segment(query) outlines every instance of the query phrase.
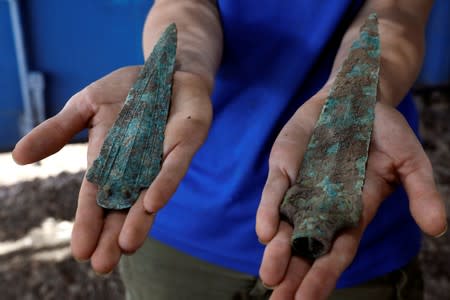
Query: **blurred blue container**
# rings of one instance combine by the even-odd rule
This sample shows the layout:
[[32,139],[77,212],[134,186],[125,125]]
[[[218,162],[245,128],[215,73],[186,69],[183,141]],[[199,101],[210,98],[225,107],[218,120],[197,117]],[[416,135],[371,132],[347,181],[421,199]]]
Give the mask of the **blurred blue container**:
[[[154,1],[148,0],[89,0],[67,1],[53,0],[23,1],[15,0],[20,4],[23,32],[29,69],[42,72],[45,77],[45,91],[44,95],[46,118],[56,114],[71,96],[88,84],[113,70],[122,66],[142,63],[141,34],[146,14]],[[23,109],[9,10],[8,0],[0,0],[0,151],[10,150],[20,137],[19,122]],[[448,84],[450,68],[450,30],[450,0],[436,0],[427,32],[427,49],[424,67],[417,83],[423,85],[435,85]],[[81,140],[87,137],[85,133],[76,137]]]
[[432,87],[441,86],[448,86],[450,82],[450,0],[436,0],[431,14],[429,20],[426,33],[426,53],[422,70],[417,82],[419,85]]
[[[46,117],[50,117],[58,112],[72,95],[91,82],[122,66],[139,64],[143,63],[141,36],[146,15],[154,1],[147,0],[82,0],[74,1],[41,0],[37,1],[17,1],[20,5],[23,32],[29,69],[42,72],[45,78],[45,105]],[[0,88],[2,92],[0,97],[0,150],[10,150],[20,137],[19,118],[23,110],[11,24],[8,1],[0,0]],[[84,138],[86,134],[78,136],[78,140]]]
[[0,2],[0,92],[0,149],[5,149],[12,146],[19,136],[18,120],[22,110],[22,106],[16,60],[11,24],[9,15],[8,2]]

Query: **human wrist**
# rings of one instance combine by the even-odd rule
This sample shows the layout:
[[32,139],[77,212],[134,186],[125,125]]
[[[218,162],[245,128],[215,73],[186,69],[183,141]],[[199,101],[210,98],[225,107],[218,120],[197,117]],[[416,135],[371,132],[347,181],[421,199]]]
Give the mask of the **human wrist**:
[[175,71],[190,73],[202,78],[211,94],[215,75],[221,60],[223,40],[222,31],[218,10],[215,1],[211,0],[184,1],[176,0],[161,0],[155,2],[148,16],[144,27],[143,38],[143,44],[144,56],[147,56],[151,51],[159,35],[169,24],[173,23],[177,24],[178,38],[177,53]]
[[368,0],[344,36],[334,62],[333,69],[330,76],[329,83],[335,77],[353,42],[359,33],[359,28],[369,14],[376,12],[378,18],[381,48],[378,93],[378,101],[391,106],[396,107],[403,99],[414,83],[418,75],[423,61],[425,42],[425,28],[427,20],[431,7],[432,1],[405,1],[383,0]]

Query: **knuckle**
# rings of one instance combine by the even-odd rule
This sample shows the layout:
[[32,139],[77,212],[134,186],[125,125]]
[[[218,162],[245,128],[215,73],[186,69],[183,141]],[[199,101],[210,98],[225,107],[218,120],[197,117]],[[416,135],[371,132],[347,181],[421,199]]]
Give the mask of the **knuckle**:
[[164,207],[171,195],[171,194],[167,189],[158,187],[154,187],[154,188],[150,190],[151,194],[151,198],[150,196],[149,198],[144,200],[145,203],[147,208],[151,205],[151,212],[153,213],[159,211],[160,209]]
[[290,249],[290,245],[288,240],[277,237],[276,237],[268,244],[268,248],[270,248],[271,252],[271,256],[277,257],[287,255],[289,255]]

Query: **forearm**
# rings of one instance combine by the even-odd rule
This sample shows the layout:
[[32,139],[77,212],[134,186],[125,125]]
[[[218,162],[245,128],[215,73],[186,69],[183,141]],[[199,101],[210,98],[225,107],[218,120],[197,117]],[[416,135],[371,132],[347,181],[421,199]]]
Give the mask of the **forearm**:
[[156,0],[147,18],[144,29],[143,36],[143,47],[145,58],[149,55],[161,33],[170,23],[175,22],[178,30],[177,60],[176,71],[180,71],[199,76],[205,83],[210,92],[212,91],[214,75],[220,63],[223,43],[222,38],[222,30],[219,15],[215,0]]
[[333,70],[329,82],[332,81],[340,66],[347,55],[352,42],[356,39],[359,33],[359,28],[370,13],[375,12],[378,14],[381,49],[381,57],[379,85],[379,101],[395,106],[399,104],[416,79],[422,64],[424,52],[424,31],[430,10],[432,6],[432,1],[426,0],[402,0],[398,1],[390,0],[372,0],[367,2],[345,35],[342,42],[334,63]]

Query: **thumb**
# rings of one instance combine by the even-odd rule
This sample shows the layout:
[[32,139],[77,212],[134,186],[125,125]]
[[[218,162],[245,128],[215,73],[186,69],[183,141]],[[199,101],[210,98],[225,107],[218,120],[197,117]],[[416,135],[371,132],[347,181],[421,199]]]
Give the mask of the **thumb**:
[[12,152],[12,156],[16,163],[22,165],[32,163],[40,160],[55,153],[71,140],[74,135],[85,128],[90,118],[94,115],[94,111],[87,101],[83,101],[82,91],[72,97],[63,109],[56,115],[40,124],[18,142]]
[[256,217],[256,232],[260,241],[265,244],[269,242],[275,235],[278,229],[279,223],[279,208],[285,193],[288,189],[295,181],[297,177],[299,168],[305,152],[312,132],[323,105],[324,93],[320,92],[301,106],[283,128],[276,139],[271,151],[269,161],[269,174],[265,185],[262,194]]
[[410,210],[413,217],[423,232],[436,237],[443,235],[447,229],[446,207],[442,198],[436,187],[431,164],[420,143],[416,139],[414,157],[404,162],[398,170],[401,181],[407,193],[410,200]]

